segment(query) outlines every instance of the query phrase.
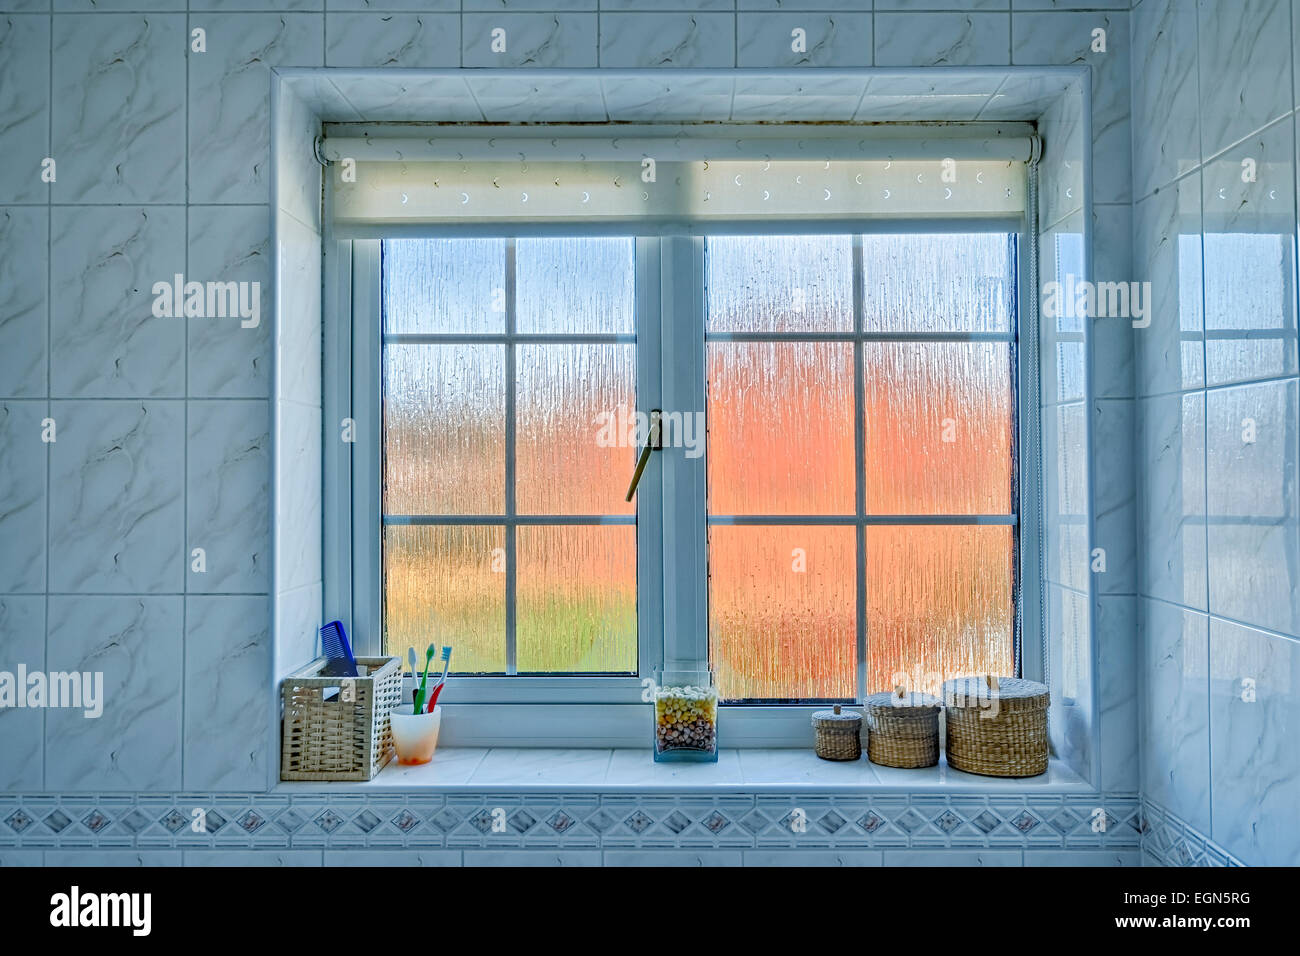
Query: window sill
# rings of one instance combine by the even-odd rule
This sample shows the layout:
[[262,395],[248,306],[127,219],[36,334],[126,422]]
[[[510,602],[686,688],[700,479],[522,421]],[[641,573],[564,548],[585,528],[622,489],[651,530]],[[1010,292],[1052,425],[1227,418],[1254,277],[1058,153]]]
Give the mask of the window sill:
[[667,792],[750,792],[803,790],[822,792],[884,793],[1025,791],[1074,793],[1091,792],[1093,787],[1056,759],[1052,759],[1047,773],[1035,778],[1005,779],[979,776],[950,769],[942,757],[938,766],[908,771],[874,765],[865,760],[838,762],[821,760],[809,749],[723,749],[717,763],[654,763],[649,749],[473,748],[447,748],[438,750],[430,764],[410,768],[390,762],[373,781],[361,783],[281,782],[277,790],[357,789],[366,791],[411,789],[476,792],[487,790],[530,792],[590,790],[604,792],[660,790]]

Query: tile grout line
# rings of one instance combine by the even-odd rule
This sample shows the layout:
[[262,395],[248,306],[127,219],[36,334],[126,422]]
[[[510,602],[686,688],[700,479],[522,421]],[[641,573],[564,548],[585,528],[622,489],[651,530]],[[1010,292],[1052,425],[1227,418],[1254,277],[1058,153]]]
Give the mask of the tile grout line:
[[[53,242],[52,205],[53,182],[46,185],[46,218],[47,240],[46,283],[46,416],[52,419],[52,331],[54,310],[52,295]],[[45,493],[45,572],[43,585],[45,610],[43,626],[43,668],[49,670],[50,594],[50,555],[52,540],[51,530],[52,454],[51,443],[46,442],[44,448],[46,461]],[[53,157],[54,73],[54,33],[53,0],[50,0],[50,14],[48,20],[48,70],[47,156]],[[48,789],[48,708],[43,708],[42,713],[41,765],[42,789]]]

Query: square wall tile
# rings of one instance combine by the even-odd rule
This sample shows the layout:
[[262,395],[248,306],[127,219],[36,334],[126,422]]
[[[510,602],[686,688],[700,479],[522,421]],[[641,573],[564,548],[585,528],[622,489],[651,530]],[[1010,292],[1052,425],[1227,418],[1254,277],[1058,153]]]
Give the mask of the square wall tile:
[[1197,0],[1142,0],[1132,12],[1132,42],[1143,63],[1132,72],[1133,171],[1135,199],[1148,196],[1157,188],[1167,185],[1200,163],[1200,108],[1198,96]]
[[184,553],[184,403],[162,401],[54,402],[50,411],[58,426],[57,442],[50,444],[50,590],[54,592],[127,593],[180,593],[188,561]]
[[0,207],[0,397],[31,398],[45,396],[47,385],[48,296],[47,292],[49,251],[48,238],[49,209],[44,207],[15,207]]
[[745,68],[814,66],[835,67],[864,67],[872,65],[872,15],[843,12],[814,14],[764,12],[738,15],[736,19],[738,66]]
[[1209,391],[1207,402],[1207,476],[1209,611],[1241,622],[1290,634],[1300,633],[1300,464],[1300,450],[1296,438],[1300,425],[1300,408],[1297,404],[1297,383],[1295,379]]
[[1134,329],[1136,356],[1135,384],[1138,395],[1162,394],[1201,387],[1205,382],[1205,357],[1203,291],[1203,248],[1201,202],[1201,173],[1197,172],[1171,185],[1158,188],[1152,195],[1137,202],[1134,207],[1134,279],[1141,283],[1149,283],[1149,326]]
[[874,17],[875,66],[943,66],[1008,65],[1011,61],[1011,18],[1009,14],[980,12],[964,13],[921,12],[917,13],[877,13]]
[[143,597],[51,596],[49,604],[48,670],[102,675],[102,714],[92,718],[82,708],[49,709],[46,724],[46,786],[51,790],[173,790],[181,786],[183,602],[180,597]]
[[1093,357],[1093,396],[1100,398],[1130,398],[1135,394],[1134,367],[1135,336],[1139,333],[1133,323],[1144,323],[1150,319],[1151,300],[1142,286],[1133,287],[1132,207],[1128,204],[1097,204],[1093,206],[1092,256],[1092,278],[1102,289],[1101,283],[1124,283],[1128,291],[1129,303],[1124,315],[1097,316],[1091,320],[1091,346]]
[[1284,115],[1292,106],[1293,96],[1289,84],[1278,79],[1289,74],[1292,52],[1289,3],[1285,0],[1198,0],[1198,22],[1200,85],[1201,152],[1203,161]]
[[192,18],[207,31],[207,53],[189,53],[189,201],[196,203],[266,203],[269,197],[270,151],[269,109],[270,67],[318,67],[324,64],[323,14],[212,14]]
[[273,691],[269,684],[271,623],[269,598],[262,596],[191,596],[186,601],[185,654],[185,752],[184,787],[188,790],[262,790],[266,785],[268,760],[265,709],[248,704]]
[[52,328],[51,391],[56,398],[128,398],[183,397],[185,390],[185,341],[187,320],[168,293],[162,310],[155,286],[170,294],[176,275],[185,273],[185,209],[179,206],[121,207],[56,207],[52,211]]
[[276,410],[279,420],[276,437],[278,465],[274,534],[278,578],[276,585],[281,592],[319,583],[321,579],[321,409],[288,402],[279,402]]
[[329,13],[326,18],[326,65],[330,67],[355,67],[458,68],[461,64],[460,16],[453,14],[415,13],[340,13]]
[[600,66],[610,68],[723,68],[736,66],[735,17],[729,14],[709,13],[613,13],[600,15]]
[[1295,162],[1292,118],[1288,118],[1227,151],[1203,168],[1203,247],[1206,381],[1211,386],[1297,373],[1296,306],[1296,277]]
[[92,13],[54,17],[53,59],[52,154],[58,164],[52,198],[59,202],[94,203],[184,202],[185,196],[185,90],[186,22],[184,14]]
[[[0,748],[0,791],[38,791],[43,790],[44,710],[9,705],[0,709],[0,739],[4,739],[4,746]],[[0,595],[0,646],[5,650],[0,667],[14,675],[19,665],[25,666],[28,674],[45,670],[45,597],[41,595]],[[20,693],[26,688],[17,687]]]
[[43,161],[49,154],[50,89],[47,81],[50,59],[50,17],[7,13],[0,15],[0,116],[5,117],[0,127],[0,155],[5,157],[5,176],[0,181],[0,202],[45,202],[51,187],[42,179]]
[[[270,218],[267,206],[190,206],[188,212],[188,277],[203,282],[258,283],[258,312],[255,318],[208,316],[187,321],[189,394],[190,398],[268,398],[272,359],[271,332],[273,324],[271,267]],[[248,286],[248,305],[253,305],[252,286]]]
[[[1092,405],[1092,425],[1091,436],[1093,471],[1092,481],[1094,526],[1090,564],[1096,583],[1096,590],[1102,594],[1135,593],[1137,564],[1135,463],[1133,457],[1135,430],[1135,408],[1132,400],[1096,400]],[[1095,549],[1103,549],[1103,557]]]
[[1142,794],[1203,832],[1210,832],[1208,629],[1208,618],[1202,614],[1159,601],[1144,599],[1142,606],[1143,655],[1142,754]]
[[1300,733],[1300,642],[1212,618],[1210,626],[1210,704],[1213,840],[1249,865],[1294,866],[1300,861],[1300,832],[1296,827],[1296,809],[1300,802],[1300,749],[1295,745]]
[[4,543],[0,550],[0,593],[40,593],[46,589],[46,500],[49,450],[54,446],[45,441],[45,437],[58,438],[57,428],[50,432],[44,422],[48,414],[48,404],[44,401],[0,401],[0,538]]
[[321,293],[322,253],[321,236],[291,217],[281,215],[278,221],[277,237],[279,262],[279,280],[282,288],[278,329],[277,384],[278,398],[317,407],[321,404],[322,352],[321,337]]
[[1138,529],[1141,551],[1140,593],[1174,604],[1206,610],[1208,589],[1205,511],[1205,392],[1150,397],[1140,401],[1140,435],[1138,449],[1145,492]]
[[1100,789],[1105,792],[1138,792],[1140,784],[1139,737],[1138,731],[1140,683],[1137,597],[1131,595],[1099,597],[1096,602],[1097,680],[1099,686],[1100,772]]
[[593,13],[466,13],[461,16],[461,65],[465,67],[499,68],[512,67],[552,67],[583,68],[597,66],[597,15]]
[[[270,428],[269,403],[263,400],[191,401],[188,412],[187,554],[191,556],[186,587],[189,593],[266,593],[270,587]],[[196,573],[192,557],[195,548],[203,548],[205,571]]]

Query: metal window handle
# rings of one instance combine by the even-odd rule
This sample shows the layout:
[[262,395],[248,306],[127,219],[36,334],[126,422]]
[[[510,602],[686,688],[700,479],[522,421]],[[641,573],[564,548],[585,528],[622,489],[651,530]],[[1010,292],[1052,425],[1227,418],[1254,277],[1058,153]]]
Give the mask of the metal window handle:
[[661,409],[652,409],[649,416],[649,430],[646,443],[640,454],[625,498],[626,502],[631,502],[650,457],[651,452],[661,450],[662,446],[660,431]]

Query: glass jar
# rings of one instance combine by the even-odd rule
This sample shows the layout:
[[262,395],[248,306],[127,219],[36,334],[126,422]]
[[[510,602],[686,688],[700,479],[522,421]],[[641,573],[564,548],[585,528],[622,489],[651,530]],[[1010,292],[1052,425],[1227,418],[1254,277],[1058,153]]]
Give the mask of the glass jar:
[[657,668],[655,672],[654,705],[654,760],[659,761],[718,761],[717,738],[718,694],[711,669],[679,669]]

